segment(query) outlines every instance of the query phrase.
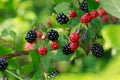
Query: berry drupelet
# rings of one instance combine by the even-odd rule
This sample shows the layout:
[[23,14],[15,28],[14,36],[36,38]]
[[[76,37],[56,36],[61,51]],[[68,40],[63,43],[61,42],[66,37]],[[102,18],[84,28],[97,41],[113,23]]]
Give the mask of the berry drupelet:
[[68,55],[73,53],[74,51],[73,52],[70,48],[70,43],[67,44],[62,48],[63,54]]
[[84,13],[80,19],[81,22],[86,24],[90,22],[92,19],[92,17],[90,13],[86,12],[85,15]]
[[66,23],[70,20],[69,19],[64,13],[61,13],[57,15],[56,19],[58,23],[63,24],[68,24]]
[[87,11],[88,13],[88,3],[85,1],[83,1],[80,5],[80,9],[86,13]]
[[7,67],[8,65],[8,61],[5,59],[4,58],[0,58],[0,71],[4,71]]
[[59,75],[59,71],[55,69],[56,70],[51,71],[51,74],[50,72],[49,77],[55,77],[58,73]]
[[51,42],[51,49],[54,50],[58,49],[59,47],[59,43],[55,41]]
[[94,43],[91,49],[93,55],[97,57],[101,57],[103,55],[104,49],[103,51],[103,46],[101,44],[95,43]]
[[59,35],[58,32],[52,29],[48,31],[46,36],[47,36],[48,39],[52,41],[58,40]]
[[27,42],[31,43],[35,42],[37,37],[37,32],[36,34],[35,30],[32,30],[28,31],[28,32],[25,38]]
[[69,37],[69,40],[74,43],[79,41],[80,35],[76,32],[72,33]]
[[38,53],[44,56],[47,52],[47,48],[43,46],[38,48]]

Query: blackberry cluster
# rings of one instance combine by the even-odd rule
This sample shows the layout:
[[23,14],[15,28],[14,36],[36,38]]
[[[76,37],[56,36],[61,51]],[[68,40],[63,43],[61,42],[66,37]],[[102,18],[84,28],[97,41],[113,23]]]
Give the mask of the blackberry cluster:
[[47,35],[46,35],[49,40],[53,41],[58,40],[59,35],[57,31],[53,30],[49,30],[47,33]]
[[37,32],[36,34],[35,30],[32,30],[28,31],[28,32],[25,38],[27,42],[32,43],[33,41],[34,43],[37,37]]
[[7,67],[8,65],[8,61],[5,59],[4,58],[0,58],[0,71],[4,71]]
[[56,70],[54,70],[49,74],[49,78],[50,76],[51,78],[57,75],[58,73],[59,75],[59,71],[55,69]]
[[73,52],[70,48],[70,43],[66,44],[62,49],[63,53],[66,55],[72,54],[74,51]]
[[58,14],[56,18],[57,22],[61,24],[66,24],[69,20],[69,18],[63,13],[59,14]]
[[102,56],[104,51],[102,45],[97,43],[94,43],[92,49],[91,50],[93,55],[97,57],[101,57]]
[[88,3],[85,1],[80,4],[80,9],[86,13],[87,11],[88,13]]

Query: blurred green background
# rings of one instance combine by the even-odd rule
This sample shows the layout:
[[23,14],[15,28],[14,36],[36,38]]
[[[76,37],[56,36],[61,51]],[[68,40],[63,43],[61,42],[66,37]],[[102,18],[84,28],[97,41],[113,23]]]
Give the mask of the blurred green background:
[[[119,39],[120,33],[120,25],[109,25],[102,29],[102,32],[101,32],[105,41],[101,40],[100,41],[106,44],[104,46],[105,52],[105,56],[102,58],[96,58],[91,55],[89,56],[82,56],[85,54],[79,55],[82,58],[80,59],[76,59],[75,64],[74,66],[67,62],[63,61],[61,61],[58,65],[59,70],[64,73],[54,79],[57,80],[120,80],[120,37]],[[11,30],[15,32],[18,38],[16,40],[16,48],[19,50],[24,50],[24,47],[25,41],[23,36],[25,35],[24,32],[28,32],[27,31],[34,22],[37,22],[46,24],[50,15],[51,15],[53,11],[53,6],[54,8],[55,4],[53,0],[0,0],[0,33],[4,31],[5,32],[4,30]],[[7,47],[0,46],[0,51],[1,55],[13,52],[13,50],[7,46]],[[12,66],[9,67],[9,68],[13,69],[11,68],[17,69],[21,67],[11,65],[13,64],[18,64],[15,58],[14,60],[10,59],[11,62],[13,61],[14,62],[9,64]],[[5,34],[1,36],[5,38],[7,34]],[[13,43],[12,39],[10,39],[10,42]],[[22,62],[20,57],[19,63],[20,62]],[[21,43],[22,44],[18,46],[19,43]],[[2,44],[2,40],[0,43]],[[108,36],[111,35],[113,36]],[[13,76],[11,79],[12,80]],[[81,51],[80,53],[82,53]],[[29,58],[28,59],[29,61]]]

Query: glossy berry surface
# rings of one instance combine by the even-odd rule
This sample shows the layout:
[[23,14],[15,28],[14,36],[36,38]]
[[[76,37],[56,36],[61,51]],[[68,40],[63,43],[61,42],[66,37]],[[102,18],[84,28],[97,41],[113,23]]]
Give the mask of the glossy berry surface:
[[83,14],[80,20],[82,23],[87,23],[91,21],[92,19],[92,17],[90,13],[86,13],[84,14]]
[[58,40],[59,35],[57,31],[52,29],[53,30],[49,30],[47,33],[47,35],[46,35],[49,40],[53,41]]
[[97,43],[94,43],[91,49],[93,55],[97,57],[101,57],[102,56],[104,51],[102,45]]
[[54,41],[55,42],[51,42],[51,49],[54,50],[58,49],[59,47],[59,43]]
[[58,23],[63,24],[68,24],[66,23],[70,20],[69,19],[64,13],[61,13],[57,15],[56,19]]
[[85,1],[80,4],[80,9],[85,12],[88,12],[88,3]]
[[4,58],[0,58],[0,71],[4,71],[7,67],[8,65],[8,61],[5,59]]
[[37,32],[36,34],[35,30],[30,30],[27,34],[25,38],[27,42],[31,43],[35,42],[37,37]]
[[94,18],[95,18],[99,16],[99,14],[97,10],[94,10],[90,12],[90,13],[93,19]]
[[43,46],[38,48],[38,53],[42,55],[45,55],[47,52],[47,48]]
[[67,44],[62,48],[63,54],[68,55],[72,54],[73,52],[70,48],[70,43]]
[[79,45],[79,43],[77,42],[75,43],[70,43],[70,49],[73,51],[77,49]]
[[74,43],[79,41],[80,35],[77,33],[76,32],[72,33],[69,37],[69,40]]
[[74,10],[70,10],[69,15],[70,18],[73,18],[77,16],[76,12]]

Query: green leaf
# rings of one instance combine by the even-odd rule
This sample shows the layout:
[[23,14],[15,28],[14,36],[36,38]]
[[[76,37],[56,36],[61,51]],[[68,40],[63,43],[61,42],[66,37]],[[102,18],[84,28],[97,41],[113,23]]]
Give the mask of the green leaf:
[[32,63],[28,63],[30,64],[27,64],[23,66],[22,67],[23,70],[25,74],[29,74],[34,71],[34,64]]
[[69,4],[67,2],[63,2],[63,3],[58,4],[54,9],[56,13],[63,13],[67,15],[69,13],[70,9]]
[[55,3],[67,2],[71,0],[54,0]]
[[100,4],[94,1],[96,0],[87,0],[88,4],[88,8],[90,12],[91,11],[97,9],[99,5]]
[[80,22],[81,21],[77,18],[73,18],[75,19],[70,19],[68,22],[67,26],[69,27],[73,27],[77,26]]
[[110,47],[119,48],[120,50],[120,37],[119,39],[120,33],[120,25],[106,25],[108,26],[104,26],[104,28],[102,30],[102,35],[105,41],[105,48],[112,48]]
[[102,30],[103,25],[101,21],[102,20],[100,20],[96,18],[92,20],[90,24],[91,24],[92,28],[93,28],[97,31],[95,31],[96,33],[100,32],[101,28]]
[[63,54],[62,49],[58,49],[54,54],[53,52],[53,57],[52,58],[53,60],[62,61],[68,61],[70,59],[71,55],[67,55]]
[[67,32],[63,31],[65,32],[58,35],[61,35],[59,37],[59,41],[58,39],[59,43],[59,46],[62,47],[68,42],[68,40],[66,36],[63,34]]
[[53,53],[52,52],[48,52],[50,53],[47,53],[44,57],[42,61],[43,66],[47,69],[50,67],[50,63],[53,56],[52,57]]
[[15,38],[16,37],[16,33],[12,30],[9,30],[8,33],[12,38]]
[[43,76],[42,72],[43,74],[42,69],[38,68],[35,74],[33,75],[32,80],[40,80],[38,79],[43,80],[45,80],[43,78],[44,74]]
[[1,34],[1,37],[4,37],[8,35],[8,30],[6,29],[4,29]]
[[40,56],[35,50],[31,50],[30,53],[32,59],[32,63],[33,63],[36,69],[39,69],[37,68],[41,66],[39,66],[40,62]]
[[120,18],[120,4],[119,6],[120,0],[108,0],[110,1],[106,0],[100,0],[101,5],[106,11],[112,15],[117,17]]
[[93,28],[89,28],[86,32],[86,43],[84,44],[88,45],[95,36],[95,29]]

